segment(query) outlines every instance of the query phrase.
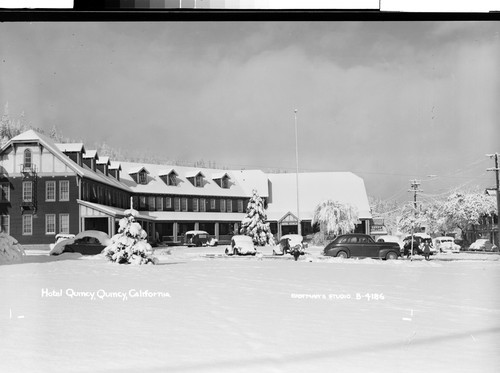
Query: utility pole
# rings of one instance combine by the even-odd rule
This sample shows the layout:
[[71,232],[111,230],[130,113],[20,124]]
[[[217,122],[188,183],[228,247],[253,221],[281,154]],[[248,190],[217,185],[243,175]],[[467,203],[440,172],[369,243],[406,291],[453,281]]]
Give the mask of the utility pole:
[[496,154],[487,154],[488,157],[493,158],[494,158],[495,163],[495,167],[493,168],[488,168],[487,171],[494,171],[496,174],[496,187],[497,209],[497,240],[496,244],[499,248],[500,246],[500,183],[499,170],[500,172],[499,163],[499,153],[494,153]]
[[[412,188],[407,191],[409,192],[413,192],[414,214],[415,219],[417,216],[417,194],[423,191],[418,188],[421,184],[419,180],[413,179],[415,180],[410,180],[410,187]],[[414,259],[413,258],[414,244],[414,232],[415,228],[413,222],[412,226],[411,237],[411,243],[410,260]]]

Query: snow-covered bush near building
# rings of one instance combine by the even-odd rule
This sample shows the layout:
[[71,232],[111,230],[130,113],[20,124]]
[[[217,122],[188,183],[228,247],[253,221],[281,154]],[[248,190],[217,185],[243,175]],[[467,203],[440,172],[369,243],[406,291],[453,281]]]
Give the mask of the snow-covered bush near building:
[[253,190],[253,194],[247,206],[246,215],[241,224],[240,234],[250,236],[255,244],[260,246],[269,245],[275,245],[274,238],[272,234],[268,223],[266,223],[267,217],[262,199],[258,194],[256,190]]
[[119,229],[117,234],[111,238],[112,243],[103,250],[103,254],[111,261],[121,264],[155,264],[159,261],[153,255],[153,250],[151,246],[147,241],[147,233],[144,231],[139,223],[134,220],[137,215],[137,210],[130,209],[125,211],[126,216],[119,221]]
[[23,249],[21,245],[12,237],[4,232],[0,232],[0,264],[17,263],[22,261],[25,254]]

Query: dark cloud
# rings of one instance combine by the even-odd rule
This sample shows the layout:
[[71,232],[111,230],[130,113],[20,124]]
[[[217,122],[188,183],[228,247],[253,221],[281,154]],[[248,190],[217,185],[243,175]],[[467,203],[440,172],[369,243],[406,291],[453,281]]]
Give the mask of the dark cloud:
[[[294,170],[294,109],[298,107],[300,164],[303,170],[351,170],[364,177],[370,194],[387,197],[406,189],[409,178],[437,174],[433,180],[436,190],[468,183],[483,186],[491,182],[484,170],[489,160],[483,154],[498,151],[500,80],[498,66],[500,56],[499,23],[481,22],[384,22],[206,23],[21,23],[0,25],[0,53],[3,61],[0,76],[0,98],[9,104],[12,114],[24,110],[32,124],[48,130],[55,124],[69,137],[92,143],[103,139],[111,146],[154,153],[167,159],[197,160],[203,159],[234,167]],[[459,167],[470,164],[478,167],[464,170]]]

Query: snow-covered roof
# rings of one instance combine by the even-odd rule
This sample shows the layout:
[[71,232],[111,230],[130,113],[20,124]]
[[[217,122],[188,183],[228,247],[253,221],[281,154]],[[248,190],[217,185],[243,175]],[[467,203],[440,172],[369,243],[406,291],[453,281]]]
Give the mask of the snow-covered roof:
[[105,164],[110,165],[110,160],[108,156],[103,156],[99,158],[96,163],[99,164]]
[[57,148],[63,152],[81,152],[85,153],[84,143],[56,143]]
[[142,171],[146,172],[148,174],[150,173],[145,167],[141,165],[133,164],[135,166],[130,166],[130,168],[128,170],[128,175],[129,173],[131,175],[136,174]]
[[106,176],[99,172],[95,172],[85,165],[80,166],[65,155],[53,141],[44,135],[40,134],[33,130],[29,130],[11,139],[0,148],[0,153],[13,144],[31,142],[38,143],[44,146],[44,148],[51,152],[55,157],[68,166],[72,171],[81,176],[110,185],[117,187],[130,192],[130,189],[124,184],[111,177]]
[[[209,198],[212,196],[242,197],[243,198],[252,197],[252,189],[257,189],[261,197],[268,197],[267,178],[265,173],[259,170],[243,171],[235,170],[237,171],[227,170],[224,171],[233,182],[229,188],[222,188],[212,179],[206,178],[202,187],[195,187],[188,179],[199,174],[210,175],[220,173],[221,169],[203,169],[203,172],[198,168],[182,166],[175,166],[175,171],[177,179],[176,185],[168,185],[160,178],[171,171],[165,165],[145,164],[140,167],[147,167],[150,177],[147,184],[139,184],[132,178],[131,173],[123,175],[120,180],[136,193],[142,193],[163,194],[174,193],[179,195],[202,196]],[[122,167],[127,170],[134,170],[137,172],[139,168],[136,163],[122,162]]]
[[85,158],[94,158],[98,160],[99,158],[97,151],[98,150],[86,150],[85,154],[82,156]]
[[122,170],[121,163],[119,162],[114,161],[110,161],[109,169],[112,170],[120,170],[120,171]]
[[158,176],[166,176],[172,174],[170,173],[174,173],[177,177],[178,175],[178,173],[172,168],[168,169],[165,169],[158,171]]
[[200,170],[196,169],[192,169],[188,171],[187,171],[185,175],[186,178],[193,178],[198,176],[199,175],[206,177],[204,173]]
[[[360,219],[367,219],[371,218],[370,208],[363,179],[352,173],[348,172],[319,172],[315,173],[299,173],[299,215],[301,220],[312,220],[316,206],[320,203],[329,199],[351,204],[357,208]],[[268,201],[268,205],[267,214],[268,220],[277,221],[283,218],[290,210],[296,215],[297,194],[296,183],[296,173],[290,174],[267,174],[269,181],[270,192],[271,196]]]
[[226,177],[230,178],[228,174],[229,173],[222,171],[224,172],[219,172],[213,173],[211,174],[211,178],[214,180],[221,179],[225,177]]

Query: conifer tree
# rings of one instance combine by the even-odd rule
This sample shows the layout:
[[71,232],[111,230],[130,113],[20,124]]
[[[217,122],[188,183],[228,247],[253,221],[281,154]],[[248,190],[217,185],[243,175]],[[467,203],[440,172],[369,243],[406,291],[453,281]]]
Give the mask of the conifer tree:
[[247,206],[246,213],[246,217],[242,220],[240,234],[246,235],[250,236],[255,244],[260,246],[269,245],[274,245],[275,243],[268,223],[266,223],[267,217],[265,211],[263,200],[258,194],[256,190],[253,190],[253,194]]

